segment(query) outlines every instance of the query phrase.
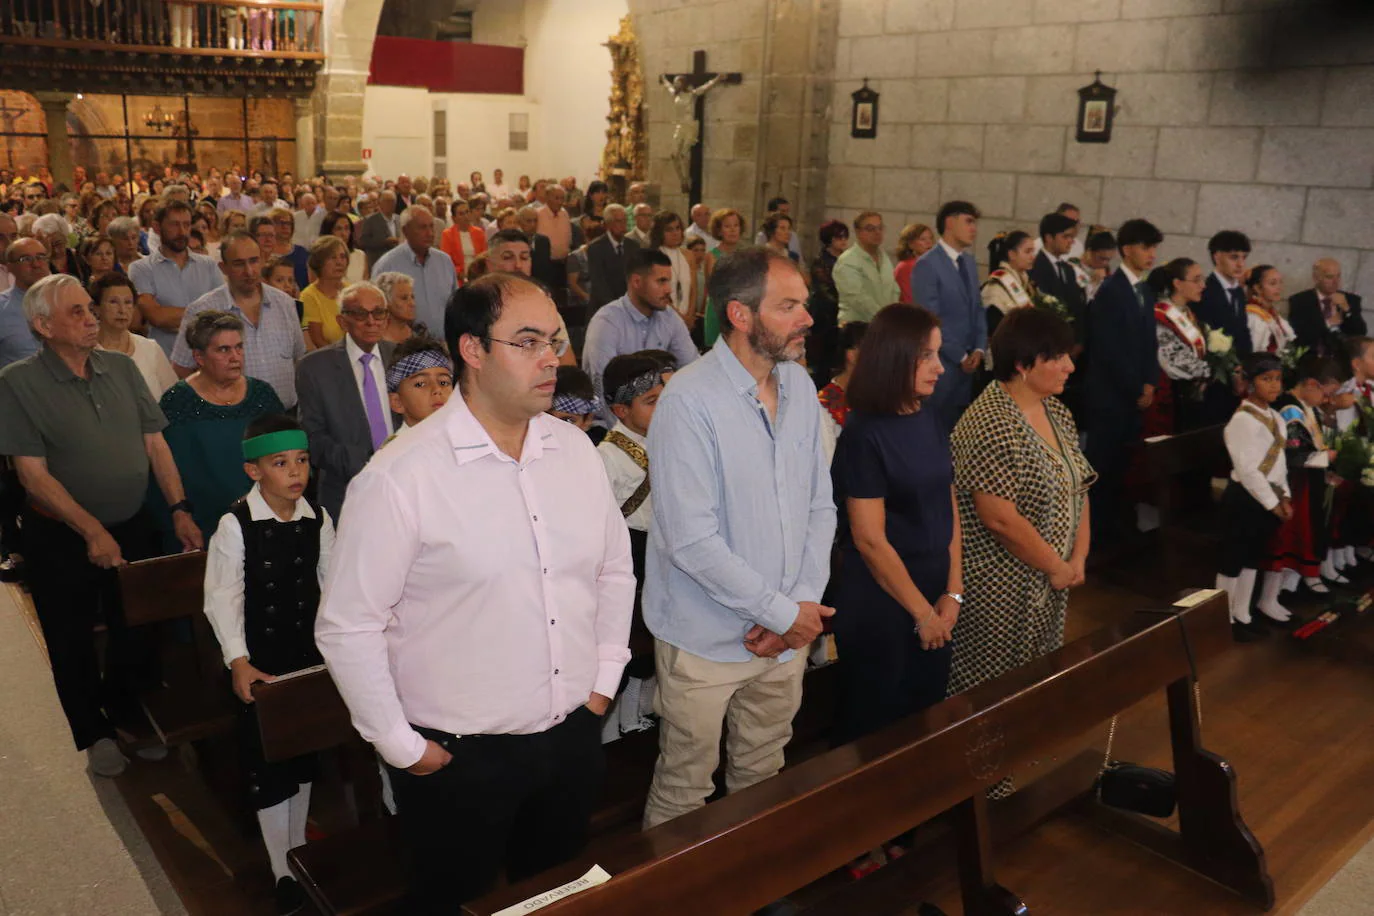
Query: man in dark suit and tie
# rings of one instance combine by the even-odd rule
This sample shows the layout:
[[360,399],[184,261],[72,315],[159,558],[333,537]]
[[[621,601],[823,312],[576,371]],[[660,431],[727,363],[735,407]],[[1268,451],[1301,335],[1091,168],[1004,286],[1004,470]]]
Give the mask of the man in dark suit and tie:
[[625,237],[628,230],[628,215],[626,209],[617,203],[607,206],[604,212],[604,224],[607,232],[586,247],[589,283],[589,308],[591,315],[603,305],[624,296],[627,290],[626,269],[631,255],[639,250],[639,245],[632,239]]
[[1367,335],[1367,326],[1362,314],[1362,300],[1359,295],[1341,290],[1342,272],[1340,263],[1333,258],[1322,258],[1315,263],[1313,270],[1314,288],[1297,293],[1289,299],[1289,320],[1296,334],[1296,345],[1328,357],[1347,358],[1340,352],[1342,339]]
[[1085,386],[1085,410],[1088,421],[1085,454],[1100,477],[1091,492],[1091,516],[1094,544],[1111,540],[1122,532],[1123,519],[1122,495],[1128,463],[1141,433],[1142,412],[1152,403],[1159,367],[1154,308],[1157,297],[1145,282],[1164,237],[1154,225],[1140,218],[1124,222],[1117,235],[1122,264],[1104,283],[1088,307],[1088,351],[1091,356]]
[[938,316],[941,321],[942,341],[940,357],[945,369],[930,399],[946,432],[952,430],[971,399],[973,374],[982,364],[987,345],[987,324],[979,290],[977,268],[971,249],[977,239],[979,210],[967,201],[950,201],[941,206],[936,219],[936,230],[941,239],[912,266],[910,286],[914,302]]
[[1215,269],[1205,283],[1202,298],[1196,309],[1197,314],[1209,328],[1222,330],[1232,338],[1238,356],[1243,358],[1253,350],[1246,313],[1247,297],[1244,286],[1247,259],[1251,249],[1251,242],[1244,233],[1234,230],[1221,230],[1209,240],[1208,249]]
[[1075,244],[1079,224],[1074,217],[1057,211],[1043,217],[1039,226],[1041,248],[1029,272],[1030,279],[1041,292],[1053,296],[1065,305],[1073,319],[1073,327],[1077,348],[1073,356],[1076,363],[1076,371],[1069,379],[1061,399],[1069,408],[1078,422],[1083,423],[1082,396],[1086,365],[1081,359],[1086,342],[1087,327],[1086,312],[1087,298],[1073,265],[1068,260]]
[[397,245],[400,238],[398,201],[396,193],[390,190],[384,190],[379,194],[377,211],[364,218],[360,226],[358,247],[364,251],[366,258],[366,266],[369,273],[377,260]]
[[341,341],[307,354],[298,364],[296,379],[300,422],[311,440],[311,461],[319,473],[319,502],[338,520],[348,484],[396,428],[396,419],[390,411],[384,372],[396,345],[382,340],[389,319],[386,297],[378,287],[366,281],[346,287],[339,296],[339,322],[346,334]]

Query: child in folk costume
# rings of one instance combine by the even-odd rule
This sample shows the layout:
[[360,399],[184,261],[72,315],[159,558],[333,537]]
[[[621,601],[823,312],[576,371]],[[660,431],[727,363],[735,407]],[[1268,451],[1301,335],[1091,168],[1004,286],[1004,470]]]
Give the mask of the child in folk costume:
[[297,912],[304,904],[303,895],[285,863],[288,849],[304,844],[311,786],[317,769],[314,754],[272,764],[265,760],[253,703],[252,684],[323,663],[314,641],[314,622],[335,531],[327,512],[302,496],[311,471],[307,435],[292,418],[272,414],[249,423],[241,446],[245,473],[255,482],[253,488],[223,516],[209,546],[204,588],[205,609],[231,674],[233,692],[242,703],[236,732],[252,798],[277,885],[278,912]]
[[614,496],[628,525],[636,582],[636,596],[630,643],[632,658],[626,669],[627,681],[611,712],[606,715],[602,741],[612,740],[625,732],[643,730],[651,725],[645,715],[651,710],[655,686],[652,638],[644,624],[640,605],[649,525],[651,521],[650,482],[646,439],[648,428],[663,387],[676,366],[671,354],[651,350],[613,357],[603,372],[603,390],[618,421],[597,447],[604,464]]
[[594,445],[599,444],[606,433],[605,427],[595,425],[600,407],[591,378],[577,366],[559,366],[556,372],[556,386],[552,405],[547,412],[556,417],[572,424],[587,433]]
[[[1326,506],[1327,470],[1336,454],[1327,448],[1325,436],[1316,413],[1334,394],[1338,385],[1338,368],[1333,361],[1311,354],[1299,361],[1293,387],[1272,404],[1285,422],[1286,454],[1289,486],[1293,502],[1293,517],[1279,529],[1272,544],[1265,575],[1266,587],[1271,577],[1282,576],[1284,590],[1294,590],[1300,578],[1313,593],[1330,593],[1321,576],[1328,573],[1337,584],[1348,582],[1324,562],[1329,542]],[[1292,615],[1279,604],[1276,593],[1267,605],[1262,602],[1260,610],[1274,620],[1285,621]],[[1272,589],[1264,587],[1261,594],[1268,595]]]
[[[1331,564],[1336,573],[1355,566],[1359,559],[1374,560],[1374,551],[1370,546],[1374,531],[1374,498],[1358,481],[1343,480],[1337,484],[1333,507],[1333,522]],[[1336,428],[1343,433],[1353,430],[1368,439],[1374,438],[1374,425],[1368,420],[1374,410],[1374,337],[1354,336],[1345,340],[1351,375],[1338,389],[1333,401],[1336,408]]]
[[393,352],[391,361],[386,370],[385,377],[391,411],[403,418],[403,425],[387,442],[402,435],[446,404],[453,392],[453,364],[443,344],[436,339],[424,334],[417,334],[398,344]]
[[1159,300],[1154,308],[1160,368],[1153,400],[1144,417],[1143,436],[1170,435],[1199,426],[1202,398],[1213,371],[1206,359],[1206,329],[1193,311],[1193,307],[1201,298],[1205,280],[1201,266],[1189,258],[1178,258],[1152,271],[1147,281]]
[[1031,306],[1034,286],[1028,275],[1036,255],[1034,238],[1027,232],[1016,230],[1004,236],[999,236],[990,243],[990,260],[994,267],[981,288],[981,298],[987,313],[988,335],[992,334],[1003,317],[1014,309]]
[[[1294,514],[1287,476],[1285,422],[1270,405],[1282,394],[1282,366],[1277,356],[1257,351],[1245,359],[1243,373],[1247,383],[1247,396],[1225,427],[1224,438],[1232,464],[1231,480],[1222,497],[1224,534],[1217,588],[1227,591],[1234,639],[1245,643],[1267,636],[1267,631],[1252,619],[1250,605],[1259,568],[1267,558],[1269,544],[1275,532]],[[1260,609],[1276,601],[1282,577],[1266,578]]]
[[1294,344],[1296,335],[1288,321],[1277,310],[1283,299],[1283,276],[1274,266],[1261,265],[1252,269],[1246,283],[1249,302],[1247,309],[1247,322],[1254,352],[1267,352],[1273,354],[1282,354]]

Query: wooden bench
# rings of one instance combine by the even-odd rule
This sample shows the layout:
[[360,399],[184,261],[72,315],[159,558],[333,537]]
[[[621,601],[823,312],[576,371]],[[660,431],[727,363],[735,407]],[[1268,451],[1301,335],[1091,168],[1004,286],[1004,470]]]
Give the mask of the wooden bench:
[[1223,595],[1178,614],[1137,614],[1123,624],[1100,631],[881,732],[788,769],[776,777],[649,831],[594,843],[578,860],[464,906],[466,916],[488,916],[576,879],[598,864],[611,873],[611,881],[552,903],[540,912],[553,916],[619,916],[623,914],[746,914],[822,877],[873,846],[948,811],[955,830],[964,913],[974,916],[1012,916],[1029,912],[1020,898],[996,882],[985,789],[992,783],[1160,689],[1167,691],[1178,799],[1179,831],[1118,811],[1105,818],[1135,840],[1267,909],[1275,899],[1262,851],[1237,811],[1233,771],[1223,759],[1203,749],[1184,628],[1198,663],[1229,650],[1232,639]]
[[236,711],[234,699],[228,690],[218,644],[203,613],[203,587],[207,553],[193,552],[136,561],[119,568],[117,576],[125,623],[129,627],[163,625],[178,621],[190,621],[191,645],[166,645],[163,652],[163,686],[140,697],[145,714],[160,741],[172,747],[226,732],[231,728]]

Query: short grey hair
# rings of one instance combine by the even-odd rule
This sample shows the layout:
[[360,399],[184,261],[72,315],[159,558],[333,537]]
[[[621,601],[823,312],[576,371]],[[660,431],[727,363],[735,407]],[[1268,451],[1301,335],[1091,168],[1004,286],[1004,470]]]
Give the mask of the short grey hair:
[[131,216],[120,216],[110,221],[106,228],[106,235],[112,239],[125,238],[139,235],[141,227],[137,219]]
[[232,331],[242,334],[244,327],[243,321],[231,313],[215,310],[205,310],[196,314],[188,323],[184,335],[185,341],[192,352],[203,352],[210,347],[214,337],[221,332]]
[[389,302],[385,292],[374,283],[367,281],[358,281],[347,286],[338,294],[338,306],[341,313],[354,307],[361,295],[366,292],[370,291],[376,294],[382,300],[383,306]]
[[387,304],[390,305],[394,292],[402,285],[408,285],[415,286],[412,277],[398,271],[387,271],[372,277],[371,281],[385,296]]
[[408,205],[400,215],[398,221],[398,231],[403,232],[413,220],[418,211],[428,214],[432,218],[434,214],[430,208],[419,203]]
[[603,211],[603,218],[608,220],[614,216],[625,216],[628,220],[628,212],[624,206],[618,203],[613,203],[606,206]]
[[32,228],[33,233],[55,234],[65,236],[71,233],[71,226],[64,217],[54,212],[37,217],[34,222]]
[[22,300],[25,317],[31,328],[36,318],[50,318],[54,306],[65,289],[72,287],[85,289],[76,277],[66,274],[53,274],[41,279],[28,289]]
[[641,202],[643,203],[636,204],[634,208],[634,214],[637,215],[641,212],[646,211],[652,213],[654,212],[654,207],[650,204],[646,202]]

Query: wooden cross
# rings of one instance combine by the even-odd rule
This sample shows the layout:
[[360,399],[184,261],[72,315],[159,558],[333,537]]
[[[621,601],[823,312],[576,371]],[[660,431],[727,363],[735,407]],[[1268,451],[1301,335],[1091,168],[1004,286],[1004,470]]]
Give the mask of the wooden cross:
[[[703,166],[705,131],[704,105],[706,90],[717,85],[728,85],[739,84],[742,80],[742,73],[713,73],[706,69],[706,51],[697,49],[693,54],[693,69],[690,73],[664,74],[662,79],[677,100],[681,90],[673,91],[676,85],[692,93],[693,105],[692,116],[695,128],[688,150],[690,160],[688,172],[690,180],[688,190],[690,206],[702,201],[703,189]],[[682,155],[685,142],[681,139],[683,129],[692,122],[683,123],[679,118],[675,134],[675,160]]]

